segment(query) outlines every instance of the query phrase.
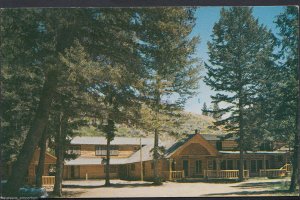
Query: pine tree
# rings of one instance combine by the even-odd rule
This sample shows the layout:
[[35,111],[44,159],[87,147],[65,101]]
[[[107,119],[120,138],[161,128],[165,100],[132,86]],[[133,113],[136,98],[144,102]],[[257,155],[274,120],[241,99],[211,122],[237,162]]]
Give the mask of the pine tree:
[[[158,144],[159,136],[166,122],[161,116],[173,116],[178,110],[182,109],[185,101],[188,97],[194,94],[199,78],[199,72],[200,66],[195,58],[192,57],[195,51],[196,45],[198,42],[198,37],[188,38],[195,23],[194,10],[189,8],[164,8],[162,9],[144,9],[144,12],[139,15],[142,23],[142,27],[145,31],[137,36],[144,42],[140,44],[142,47],[142,52],[145,56],[145,62],[149,72],[148,76],[145,80],[145,88],[142,94],[145,104],[149,109],[152,117],[151,121],[153,126],[154,138],[153,158],[154,162],[154,184],[161,185],[161,180],[158,173],[158,160],[160,157],[160,148]],[[167,102],[166,99],[174,94],[180,97],[175,102]]]
[[230,116],[224,119],[218,120],[215,124],[224,126],[225,130],[231,135],[238,135],[238,142],[240,154],[239,179],[241,182],[244,179],[243,174],[243,153],[245,149],[245,140],[246,134],[250,132],[247,129],[246,108],[253,104],[252,100],[255,97],[256,85],[259,79],[259,74],[256,69],[265,67],[265,60],[269,61],[272,56],[274,41],[272,34],[252,16],[252,8],[244,7],[235,7],[227,9],[222,8],[220,20],[215,24],[213,30],[212,41],[208,43],[210,65],[206,63],[206,68],[208,72],[204,82],[219,93],[211,97],[215,103],[226,102],[229,106],[218,110],[225,113],[230,112]]
[[288,6],[283,13],[277,16],[276,22],[277,26],[280,30],[279,35],[279,39],[278,37],[280,50],[279,55],[282,61],[282,66],[281,66],[279,83],[280,83],[277,89],[278,93],[279,93],[277,101],[278,103],[275,108],[277,108],[277,116],[278,122],[276,128],[279,130],[277,135],[282,135],[291,136],[293,144],[293,151],[292,162],[293,172],[291,178],[291,184],[289,190],[292,192],[296,191],[297,179],[299,171],[298,166],[300,166],[299,161],[299,125],[299,114],[295,111],[299,111],[299,68],[298,64],[299,52],[298,46],[299,38],[299,9],[295,6]]
[[202,109],[202,115],[208,116],[208,109],[206,103],[204,102]]
[[[125,69],[135,73],[132,77],[136,77],[143,70],[138,59],[140,56],[137,51],[135,38],[132,36],[135,30],[132,24],[132,16],[133,12],[130,8],[125,12],[118,9],[21,9],[1,11],[1,19],[6,22],[1,24],[1,38],[7,42],[1,45],[1,53],[6,55],[4,62],[10,70],[13,66],[18,66],[15,71],[20,72],[27,66],[34,72],[33,75],[41,74],[37,82],[32,84],[38,88],[37,92],[32,93],[35,101],[34,108],[29,109],[31,116],[26,124],[28,128],[25,132],[26,138],[13,169],[12,174],[7,183],[7,191],[10,195],[14,195],[22,184],[35,149],[42,136],[42,133],[47,123],[52,103],[57,92],[63,88],[68,88],[68,83],[65,78],[68,77],[76,77],[77,90],[73,91],[76,95],[81,95],[77,91],[87,91],[92,85],[91,81],[82,83],[82,77],[85,82],[88,76],[92,74],[97,75],[99,72],[81,65],[82,69],[76,68],[64,70],[66,65],[63,60],[67,50],[71,48],[77,42],[81,44],[85,49],[90,60],[94,62],[95,66],[104,66],[113,61],[117,63]],[[99,81],[104,82],[112,77],[99,76],[107,78]],[[5,101],[10,106],[11,102]],[[80,103],[77,108],[82,108]],[[10,86],[16,86],[12,82]],[[28,77],[32,77],[31,73]]]
[[218,103],[213,103],[212,117],[216,120],[220,120],[221,118],[223,113],[220,112],[220,107],[219,109]]

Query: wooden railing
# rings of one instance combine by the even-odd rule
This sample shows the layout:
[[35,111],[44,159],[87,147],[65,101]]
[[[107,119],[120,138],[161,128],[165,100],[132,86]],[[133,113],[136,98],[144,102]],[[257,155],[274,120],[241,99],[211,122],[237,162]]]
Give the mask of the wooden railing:
[[259,173],[260,177],[281,177],[285,176],[287,171],[284,169],[260,169]]
[[282,170],[286,170],[287,172],[291,172],[292,168],[291,164],[285,164],[284,166],[279,169]]
[[286,176],[290,173],[292,169],[291,164],[285,164],[284,166],[278,169],[260,169],[259,174],[262,177],[281,177]]
[[54,186],[55,180],[55,176],[42,176],[42,185],[45,186]]
[[170,171],[169,178],[170,176],[171,180],[181,179],[184,178],[184,171],[183,170],[181,171]]
[[[239,176],[239,170],[204,170],[204,177],[209,178],[238,178]],[[244,170],[244,177],[247,178],[249,177],[249,172],[248,170]]]
[[184,178],[184,172],[183,170],[181,171],[164,171],[162,174],[163,177],[167,180],[178,180]]
[[[42,186],[54,186],[55,180],[55,176],[42,176]],[[35,185],[35,177],[26,177],[25,182],[30,185]]]

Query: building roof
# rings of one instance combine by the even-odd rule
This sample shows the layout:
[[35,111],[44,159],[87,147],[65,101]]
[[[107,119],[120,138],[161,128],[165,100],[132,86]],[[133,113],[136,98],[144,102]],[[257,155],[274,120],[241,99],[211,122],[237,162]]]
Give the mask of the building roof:
[[167,155],[169,155],[174,152],[181,146],[194,136],[196,134],[191,134],[187,136],[187,137],[180,140],[175,143],[167,149],[166,154]]
[[[135,152],[130,156],[126,158],[110,158],[110,165],[123,164],[127,164],[139,162],[141,161],[141,153],[142,155],[142,161],[146,161],[153,160],[153,154],[152,150],[154,145],[154,138],[142,138],[142,149]],[[195,134],[190,134],[186,137],[176,142],[170,140],[168,141],[159,141],[159,146],[164,146],[166,150],[165,155],[166,158],[170,157],[170,156],[189,140],[195,136]],[[79,157],[73,160],[65,161],[65,165],[100,165],[106,163],[104,158],[98,158]],[[71,140],[71,144],[83,144],[102,145],[106,145],[106,137],[91,137],[93,136],[87,137],[88,136],[80,137],[77,136]],[[113,141],[111,141],[111,145],[140,145],[140,138],[115,137]],[[200,134],[205,140],[212,141],[216,141],[221,140],[224,135]],[[246,154],[282,154],[287,152],[279,151],[247,151]],[[239,154],[239,151],[219,151],[219,153],[224,154]],[[237,137],[232,137],[224,140],[235,140]]]
[[[203,138],[209,141],[214,140],[220,140],[224,137],[226,136],[224,135],[209,134],[200,134]],[[224,139],[227,140],[236,140],[237,138],[236,136],[232,136],[232,137]]]
[[[176,142],[168,148],[167,149],[166,154],[169,155],[176,151],[178,148],[184,144],[190,139],[196,135],[194,134],[189,134],[187,137],[180,140]],[[212,141],[216,141],[221,140],[221,137],[223,136],[212,134],[200,134],[205,140]],[[232,138],[225,139],[228,140],[235,140],[235,137],[230,137]]]
[[[107,142],[105,137],[93,136],[76,136],[71,140],[71,144],[83,144],[102,145],[106,145]],[[116,137],[111,142],[112,145],[139,145],[140,143],[140,138],[117,137]],[[220,139],[225,136],[222,135],[210,134],[201,134],[201,136],[205,139],[209,141],[212,140],[222,140]],[[142,140],[142,144],[145,145],[153,144],[154,140],[154,138],[141,138]],[[189,134],[187,137],[182,140],[179,141],[174,144],[172,148],[175,148],[175,144],[178,145],[183,142],[194,136],[194,134]],[[237,139],[234,137],[232,137],[227,139],[225,140],[233,140]]]
[[[87,157],[79,157],[73,160],[65,161],[65,165],[98,165],[105,164],[105,159],[103,158],[99,158],[91,157],[93,158]],[[112,158],[110,159],[110,163],[111,165],[120,164],[124,164],[129,163],[128,160],[128,158]]]
[[[107,143],[107,141],[105,137],[87,136],[76,136],[71,140],[71,144],[83,144],[102,145],[106,145]],[[111,141],[111,145],[139,145],[140,143],[140,138],[136,138],[120,137],[115,137],[114,140]],[[154,143],[153,142],[153,138],[142,138],[142,145],[146,145]]]
[[104,159],[100,158],[91,158],[79,157],[73,160],[65,161],[65,165],[98,165],[102,164],[102,160]]

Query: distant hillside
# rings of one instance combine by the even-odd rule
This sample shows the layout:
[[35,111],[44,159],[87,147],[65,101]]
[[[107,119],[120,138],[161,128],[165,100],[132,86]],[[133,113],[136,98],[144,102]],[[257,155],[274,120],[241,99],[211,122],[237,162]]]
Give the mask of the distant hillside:
[[[199,130],[201,134],[223,134],[221,130],[213,125],[214,120],[212,117],[184,112],[182,119],[183,123],[178,127],[169,127],[170,133],[161,133],[160,139],[164,140],[173,138],[174,139],[178,139],[195,132],[195,128]],[[144,131],[145,130],[131,128],[123,124],[117,124],[117,131],[116,136],[137,137],[153,137],[153,133]],[[92,126],[88,127],[82,127],[78,130],[78,134],[82,136],[105,136],[104,133],[98,130],[97,131],[95,127]]]

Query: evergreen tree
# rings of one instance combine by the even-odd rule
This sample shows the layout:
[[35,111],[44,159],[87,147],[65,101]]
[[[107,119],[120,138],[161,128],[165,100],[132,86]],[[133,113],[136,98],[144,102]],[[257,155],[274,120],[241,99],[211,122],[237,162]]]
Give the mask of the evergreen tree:
[[259,80],[259,74],[256,69],[265,68],[265,61],[271,60],[274,43],[274,39],[271,33],[252,16],[252,8],[244,7],[234,7],[229,9],[222,8],[220,20],[214,25],[212,37],[212,41],[208,43],[210,65],[206,63],[206,68],[208,71],[205,81],[212,89],[218,92],[216,95],[212,96],[213,101],[217,103],[222,102],[228,103],[228,106],[219,110],[219,112],[232,113],[229,117],[217,121],[215,125],[223,125],[226,131],[231,135],[238,135],[238,142],[240,154],[239,180],[243,182],[244,159],[243,155],[245,148],[245,138],[249,132],[247,129],[246,109],[253,104],[253,100],[256,92],[256,84]]
[[204,102],[202,109],[202,115],[208,116],[208,109],[206,103]]
[[[31,117],[28,117],[29,122],[26,122],[27,130],[22,130],[26,138],[13,169],[13,172],[6,185],[8,190],[9,195],[14,195],[22,184],[35,149],[41,137],[48,120],[51,109],[52,102],[57,92],[61,87],[61,83],[65,82],[64,86],[68,87],[65,77],[77,77],[81,78],[98,72],[86,70],[86,66],[80,70],[74,69],[61,70],[66,66],[62,59],[68,49],[77,41],[83,46],[88,53],[89,58],[96,63],[106,65],[111,61],[121,63],[125,68],[140,74],[143,68],[137,66],[141,63],[136,59],[140,57],[136,49],[136,40],[132,35],[135,30],[132,24],[132,10],[122,11],[119,9],[13,9],[8,9],[1,12],[1,18],[6,23],[1,23],[1,38],[6,42],[1,47],[1,54],[6,55],[4,62],[9,70],[13,67],[18,66],[12,71],[23,72],[25,66],[34,73],[28,75],[28,77],[34,77],[39,73],[41,74],[37,80],[33,85],[37,87],[37,92],[28,92],[33,96],[36,103],[32,104],[32,100],[28,101],[34,106],[29,109]],[[80,91],[89,89],[82,84],[79,78],[76,83]],[[12,81],[10,86],[16,86]],[[5,101],[10,106],[11,102]],[[9,97],[8,93],[5,98]]]
[[220,112],[220,107],[219,109],[218,103],[213,103],[212,117],[216,120],[220,120],[222,116],[222,115],[224,113]]
[[[160,117],[176,115],[178,110],[183,108],[184,103],[188,97],[194,94],[199,78],[199,65],[196,59],[192,57],[195,51],[196,45],[198,42],[198,37],[189,38],[189,36],[195,24],[194,9],[186,8],[165,8],[161,9],[145,9],[140,15],[141,24],[144,31],[137,36],[144,42],[140,44],[142,46],[141,53],[146,56],[145,63],[148,68],[149,73],[145,80],[145,86],[142,94],[145,105],[149,108],[152,117],[151,121],[153,125],[154,139],[153,157],[154,163],[154,184],[161,184],[161,180],[158,173],[158,160],[160,156],[160,148],[158,144],[159,135],[165,125],[166,121]],[[175,102],[165,101],[172,95],[178,97]]]
[[292,162],[293,172],[291,178],[290,192],[294,192],[296,188],[297,179],[299,171],[298,167],[299,166],[299,126],[299,115],[297,112],[299,109],[299,68],[298,64],[299,52],[298,46],[299,40],[299,9],[295,6],[288,6],[283,13],[278,16],[276,20],[277,27],[280,29],[279,36],[279,44],[280,50],[279,55],[281,59],[280,74],[279,84],[277,89],[278,95],[276,110],[277,116],[276,114],[277,124],[276,122],[277,135],[283,139],[287,139],[281,137],[290,136],[293,143],[293,151]]

